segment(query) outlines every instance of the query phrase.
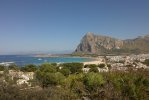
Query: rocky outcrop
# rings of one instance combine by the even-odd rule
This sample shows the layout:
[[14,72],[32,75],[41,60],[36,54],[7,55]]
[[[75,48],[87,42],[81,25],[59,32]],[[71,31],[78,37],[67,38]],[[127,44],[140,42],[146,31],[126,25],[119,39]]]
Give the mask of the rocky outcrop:
[[139,37],[135,39],[127,40],[122,40],[106,36],[96,35],[93,33],[90,32],[88,33],[82,38],[81,42],[76,49],[75,52],[90,53],[97,54],[114,53],[133,53],[131,52],[136,53],[149,52],[149,35],[143,37]]

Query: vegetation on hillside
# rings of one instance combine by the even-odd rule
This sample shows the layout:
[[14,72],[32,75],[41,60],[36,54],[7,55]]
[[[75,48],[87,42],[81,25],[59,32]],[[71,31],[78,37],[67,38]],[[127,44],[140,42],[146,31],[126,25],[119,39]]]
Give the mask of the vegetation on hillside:
[[148,66],[149,66],[149,59],[147,59],[142,63],[144,64]]
[[[101,73],[97,72],[95,68],[98,68],[94,66],[96,65],[90,65],[91,70],[87,73],[83,73],[81,69],[82,69],[83,65],[82,63],[68,63],[59,65],[55,64],[50,64],[46,63],[39,66],[36,66],[36,69],[34,68],[35,66],[31,65],[27,65],[23,71],[33,71],[37,74],[35,79],[38,84],[39,85],[35,85],[33,89],[25,89],[16,85],[13,85],[0,81],[0,100],[32,100],[81,100],[83,99],[98,100],[147,100],[149,97],[149,72],[148,70],[140,69],[137,71],[133,71],[131,70],[127,72],[123,72],[119,71],[115,72],[109,72]],[[4,68],[0,66],[1,70]],[[2,79],[2,76],[0,76],[0,79]]]

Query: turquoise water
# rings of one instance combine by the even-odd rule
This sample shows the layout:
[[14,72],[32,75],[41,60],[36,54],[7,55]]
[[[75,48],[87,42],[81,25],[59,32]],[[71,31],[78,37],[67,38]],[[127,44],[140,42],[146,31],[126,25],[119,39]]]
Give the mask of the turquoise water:
[[48,62],[49,63],[65,63],[74,62],[78,62],[91,61],[91,59],[87,58],[72,57],[46,57],[42,58],[29,56],[24,56],[20,55],[22,56],[18,55],[0,55],[0,63],[3,62],[13,62],[17,64],[19,66],[23,66],[27,64],[35,64],[37,65]]

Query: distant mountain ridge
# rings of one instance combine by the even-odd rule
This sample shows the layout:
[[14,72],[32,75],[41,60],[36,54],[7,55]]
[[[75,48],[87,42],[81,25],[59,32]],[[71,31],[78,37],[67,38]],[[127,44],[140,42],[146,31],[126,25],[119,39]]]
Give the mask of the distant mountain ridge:
[[149,53],[149,35],[144,36],[140,36],[134,39],[121,40],[119,39],[113,38],[108,36],[96,35],[94,33],[88,32],[82,39],[80,43],[77,47],[75,51],[76,53],[80,53],[97,54],[110,54],[127,53]]

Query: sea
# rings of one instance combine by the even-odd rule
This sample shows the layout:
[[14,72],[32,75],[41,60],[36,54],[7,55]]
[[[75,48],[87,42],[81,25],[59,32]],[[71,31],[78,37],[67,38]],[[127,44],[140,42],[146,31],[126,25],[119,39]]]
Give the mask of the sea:
[[45,63],[63,63],[78,62],[84,62],[93,60],[89,58],[75,57],[36,57],[29,55],[0,55],[0,63],[5,62],[13,62],[17,65],[19,66],[23,66],[28,64],[32,64],[39,65]]

